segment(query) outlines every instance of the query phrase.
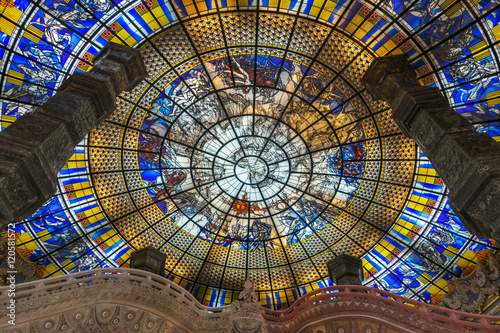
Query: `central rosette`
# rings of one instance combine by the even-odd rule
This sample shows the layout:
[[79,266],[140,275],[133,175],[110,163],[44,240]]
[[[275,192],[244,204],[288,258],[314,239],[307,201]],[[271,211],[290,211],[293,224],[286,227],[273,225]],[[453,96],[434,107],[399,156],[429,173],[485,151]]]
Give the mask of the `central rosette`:
[[249,156],[241,159],[236,163],[234,171],[238,179],[243,183],[252,185],[257,184],[263,181],[266,177],[268,173],[268,166],[266,162],[257,156]]
[[[262,125],[253,129],[247,125],[254,121],[254,116],[242,116],[221,122],[222,127],[226,129],[221,135],[213,136],[209,130],[201,140],[202,144],[194,155],[193,161],[200,161],[199,155],[212,160],[211,168],[212,172],[203,170],[195,170],[195,179],[207,179],[213,176],[219,189],[229,197],[230,206],[232,201],[241,202],[235,205],[228,211],[221,211],[224,215],[241,218],[250,214],[250,218],[260,218],[268,214],[270,209],[275,209],[286,198],[290,198],[290,193],[295,188],[299,189],[301,175],[290,171],[300,171],[296,164],[300,162],[304,165],[310,166],[310,160],[307,154],[296,160],[291,160],[296,154],[296,148],[303,152],[308,152],[305,143],[300,140],[293,146],[286,142],[297,135],[289,128],[289,138],[285,137],[279,132],[272,132],[272,127],[280,123],[271,118],[256,116],[255,121]],[[210,147],[215,147],[219,147],[213,155],[207,156],[211,152],[200,153]],[[203,185],[202,181],[197,183],[198,186]]]

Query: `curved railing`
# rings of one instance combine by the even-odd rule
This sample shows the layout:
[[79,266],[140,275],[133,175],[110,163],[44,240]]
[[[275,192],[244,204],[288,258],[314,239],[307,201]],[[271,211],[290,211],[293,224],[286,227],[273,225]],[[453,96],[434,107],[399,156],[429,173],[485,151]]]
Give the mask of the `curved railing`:
[[[104,281],[125,281],[158,289],[188,306],[200,315],[208,317],[225,317],[230,307],[208,307],[203,305],[192,295],[187,290],[171,281],[155,274],[140,270],[135,269],[115,268],[101,268],[87,271],[24,283],[16,285],[15,295],[17,301],[31,297],[73,287],[77,287],[85,284],[100,283]],[[9,287],[0,287],[0,299],[7,296]]]
[[349,285],[343,285],[323,288],[307,293],[298,299],[286,310],[278,311],[262,308],[261,311],[263,316],[267,321],[276,322],[285,322],[291,320],[301,311],[317,304],[321,304],[347,299],[365,300],[390,306],[396,309],[412,313],[426,319],[442,322],[458,327],[480,329],[484,332],[496,332],[500,330],[500,317],[466,313],[412,300],[389,292],[369,287]]
[[[478,329],[484,332],[495,332],[500,331],[500,317],[472,314],[449,309],[408,299],[389,292],[373,288],[361,286],[333,286],[319,289],[303,295],[286,310],[278,311],[268,309],[261,307],[260,310],[265,320],[269,322],[279,323],[291,320],[303,310],[322,304],[344,300],[366,300],[372,303],[376,303],[414,314],[425,319],[446,323],[456,327]],[[154,288],[184,304],[201,316],[207,318],[224,318],[230,314],[230,307],[208,307],[201,304],[198,300],[182,287],[169,280],[154,274],[140,270],[120,268],[104,268],[86,271],[16,285],[16,300],[19,301],[71,288],[93,283],[97,284],[109,281],[129,282],[135,284]],[[0,299],[7,299],[7,294],[10,286],[0,287]]]

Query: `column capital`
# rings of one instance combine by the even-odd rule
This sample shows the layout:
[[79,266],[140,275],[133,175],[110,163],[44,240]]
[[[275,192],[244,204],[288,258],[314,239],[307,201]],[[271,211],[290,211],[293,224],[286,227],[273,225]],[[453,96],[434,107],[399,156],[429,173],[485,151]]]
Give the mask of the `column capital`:
[[129,91],[137,85],[147,76],[147,72],[139,50],[126,46],[114,43],[108,43],[93,59],[93,71],[110,75],[115,76],[113,79],[118,94],[124,91]]
[[363,280],[362,264],[362,260],[358,258],[345,254],[341,254],[332,259],[327,262],[327,266],[330,278],[332,282],[338,285],[361,285]]
[[387,101],[391,100],[399,95],[400,86],[420,86],[416,78],[416,74],[413,68],[404,55],[393,55],[395,56],[390,56],[375,58],[364,75],[361,79],[361,82],[374,99]]
[[164,272],[167,255],[159,250],[151,246],[149,246],[142,249],[132,252],[130,259],[130,267],[146,271],[160,275]]

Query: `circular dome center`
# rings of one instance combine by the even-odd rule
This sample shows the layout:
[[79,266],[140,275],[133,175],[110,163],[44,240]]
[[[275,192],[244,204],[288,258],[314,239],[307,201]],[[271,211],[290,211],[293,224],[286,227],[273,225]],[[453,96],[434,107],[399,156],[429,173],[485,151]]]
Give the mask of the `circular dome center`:
[[268,168],[267,164],[264,160],[257,156],[249,156],[243,158],[239,160],[235,166],[234,172],[238,180],[246,184],[256,184],[262,182],[266,177],[268,173]]
[[[223,129],[217,137],[210,135],[209,130],[200,141],[204,144],[197,146],[196,155],[204,154],[207,160],[212,160],[211,169],[213,173],[203,172],[215,180],[218,188],[225,193],[224,203],[243,200],[258,208],[256,216],[258,217],[269,211],[266,207],[275,206],[276,201],[283,200],[279,197],[288,194],[282,192],[286,186],[298,187],[297,181],[291,179],[293,168],[288,159],[297,155],[297,151],[291,149],[285,144],[288,139],[272,133],[272,127],[266,132],[262,132],[262,123],[268,122],[268,125],[275,125],[277,121],[269,117],[255,116],[255,123],[252,116],[240,116],[221,122]],[[249,207],[244,208],[233,206],[214,206],[224,216],[227,212],[229,216],[239,218],[248,213]],[[196,179],[209,179],[202,175],[203,171],[194,170],[195,185],[203,185]],[[218,147],[213,154],[207,156],[209,147]],[[301,141],[295,145],[300,145],[302,151],[307,152],[305,144]],[[307,166],[309,162],[307,155],[301,158]],[[206,199],[210,201],[210,197],[203,194]],[[231,124],[233,123],[235,133]],[[252,126],[254,131],[252,135]]]

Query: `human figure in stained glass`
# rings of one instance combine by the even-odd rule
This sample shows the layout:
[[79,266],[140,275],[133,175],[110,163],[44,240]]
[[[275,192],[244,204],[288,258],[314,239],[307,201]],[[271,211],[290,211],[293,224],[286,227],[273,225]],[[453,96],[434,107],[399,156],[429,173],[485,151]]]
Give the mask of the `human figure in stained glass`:
[[294,244],[298,242],[302,239],[306,231],[305,229],[306,225],[305,220],[296,212],[289,207],[289,212],[284,216],[282,220],[284,224],[288,227],[287,230],[288,235],[287,236],[287,244]]
[[171,102],[166,98],[157,98],[151,106],[150,111],[156,113],[156,114],[160,114],[166,117],[169,117],[173,110],[172,109],[173,106]]
[[31,216],[31,224],[33,227],[35,232],[46,232],[52,236],[49,238],[44,238],[43,242],[46,246],[50,246],[56,249],[70,243],[78,237],[78,233],[72,227],[57,197],[55,197],[43,205],[40,210]]
[[[222,286],[237,272],[265,268],[272,260],[294,273],[302,265],[314,268],[319,256],[311,256],[326,246],[335,251],[356,251],[373,265],[371,281],[382,281],[378,286],[403,295],[427,299],[423,290],[441,285],[462,272],[457,263],[473,262],[480,251],[492,251],[495,243],[470,236],[456,218],[429,212],[441,209],[447,190],[434,179],[434,170],[415,145],[400,134],[384,105],[370,99],[358,80],[376,55],[405,53],[420,76],[433,74],[435,86],[448,94],[478,130],[499,137],[497,92],[500,87],[490,65],[497,61],[495,38],[499,0],[463,2],[446,9],[445,0],[387,1],[377,7],[355,1],[335,8],[330,19],[322,16],[332,8],[327,4],[320,20],[312,21],[300,4],[292,1],[297,11],[268,15],[264,7],[253,13],[222,15],[191,14],[177,22],[175,11],[185,11],[171,2],[114,5],[110,0],[49,0],[37,5],[28,0],[9,1],[21,15],[12,34],[2,27],[4,79],[2,130],[16,116],[35,110],[58,86],[62,75],[85,71],[102,44],[112,39],[140,48],[151,75],[139,91],[118,97],[117,112],[90,135],[75,168],[64,169],[60,180],[79,188],[70,200],[64,200],[62,212],[51,211],[25,222],[26,254],[37,245],[31,258],[41,265],[53,265],[62,272],[98,267],[102,252],[98,246],[111,245],[104,255],[122,266],[133,244],[146,236],[167,247],[174,243],[180,258],[203,262],[206,253],[193,247],[200,245],[232,246],[218,258],[223,269]],[[233,166],[246,155],[259,156],[268,163],[267,169],[243,162],[239,166],[251,174],[245,188],[237,192],[242,181],[232,174]],[[366,35],[359,40],[328,26],[327,22],[339,22],[338,29],[344,29],[362,14],[371,28],[357,27]],[[306,254],[294,253],[289,260],[275,258],[280,244]],[[413,203],[425,202],[426,190],[436,196],[436,206],[414,209]],[[96,233],[112,224],[119,237],[109,230],[107,244],[98,243]],[[126,212],[106,203],[122,197],[131,201]],[[302,288],[285,276],[282,284],[273,290],[281,295],[290,286]],[[228,38],[249,23],[249,35]],[[208,19],[219,24],[198,33]],[[199,274],[193,288],[205,285],[203,274]],[[133,235],[127,219],[133,220],[139,232]],[[143,20],[153,12],[158,20]],[[402,254],[392,255],[393,244]],[[22,88],[15,85],[24,74]],[[238,21],[243,16],[257,21]],[[87,218],[80,212],[93,212]],[[263,148],[259,141],[270,141]],[[257,269],[251,262],[263,264]],[[113,157],[104,162],[104,155]]]
[[47,85],[56,81],[57,77],[54,70],[52,70],[45,68],[34,62],[29,62],[33,65],[20,64],[16,64],[20,71],[26,74],[26,79],[28,82],[19,87],[12,87],[5,92],[4,96],[10,99],[27,100],[30,104],[19,102],[9,102],[4,110],[6,114],[18,115],[20,116],[26,113],[33,112],[37,105],[42,104],[49,99],[48,90]]
[[463,102],[480,99],[489,91],[495,91],[500,85],[497,78],[493,75],[496,71],[494,63],[490,61],[484,62],[477,62],[472,58],[466,58],[459,62],[449,67],[449,75],[457,82],[466,81],[470,81],[473,83],[458,87],[453,92],[454,96]]
[[249,249],[253,251],[254,250],[263,249],[267,246],[272,248],[272,243],[264,241],[269,240],[271,233],[272,229],[271,225],[259,220],[254,220],[251,226],[251,230],[250,231],[254,241],[249,244]]
[[463,16],[464,12],[463,8],[460,8],[449,15],[440,15],[442,6],[445,0],[424,0],[416,2],[418,3],[410,9],[410,13],[415,16],[421,18],[421,26],[427,22],[431,23],[430,28],[423,34],[430,42],[432,44],[449,36],[453,32],[463,25]]
[[58,56],[60,61],[63,49],[70,46],[72,42],[72,34],[68,30],[67,25],[72,25],[77,29],[86,28],[86,25],[78,22],[85,22],[94,19],[94,13],[106,13],[111,7],[111,2],[107,0],[84,0],[78,4],[55,1],[52,2],[52,9],[45,4],[40,5],[44,9],[43,22],[40,17],[32,23],[44,27],[44,33],[47,40],[50,44],[55,45],[54,51]]

